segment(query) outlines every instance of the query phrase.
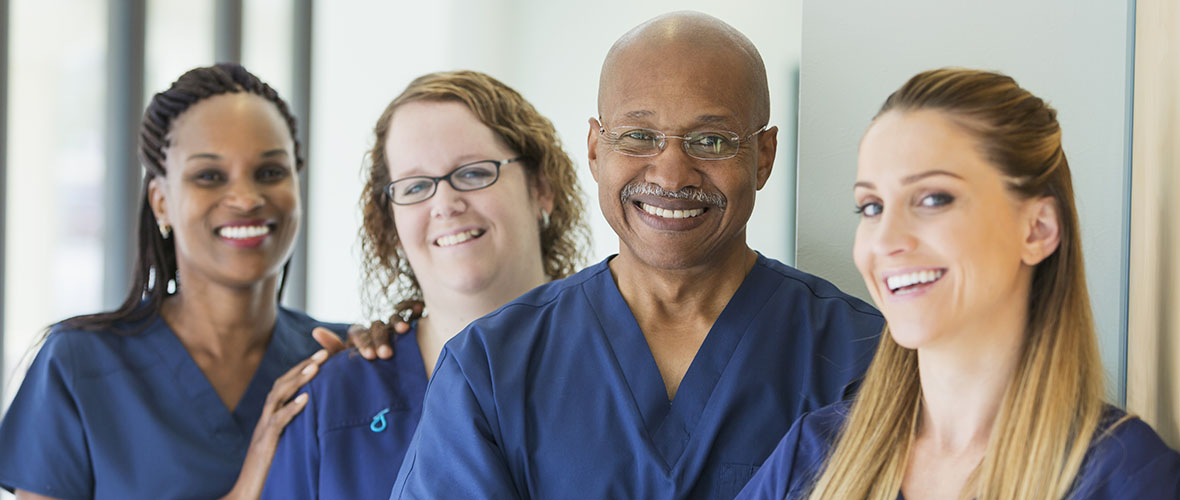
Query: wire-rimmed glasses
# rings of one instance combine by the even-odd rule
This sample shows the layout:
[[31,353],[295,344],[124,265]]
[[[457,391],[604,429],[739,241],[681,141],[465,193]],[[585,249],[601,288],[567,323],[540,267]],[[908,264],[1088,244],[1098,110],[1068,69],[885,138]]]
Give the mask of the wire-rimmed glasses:
[[612,150],[628,156],[639,157],[650,157],[658,155],[665,149],[668,137],[681,139],[683,152],[694,158],[705,160],[722,160],[732,158],[737,155],[741,145],[767,129],[767,125],[743,137],[734,132],[722,130],[705,130],[692,132],[682,135],[669,135],[660,131],[636,126],[619,126],[608,131],[600,126],[600,134],[606,139]]
[[409,205],[418,203],[428,200],[436,193],[438,183],[445,180],[457,191],[472,191],[482,189],[490,186],[498,180],[500,168],[504,165],[522,160],[522,156],[503,160],[483,160],[460,165],[445,175],[440,177],[424,176],[412,176],[394,180],[385,186],[384,191],[390,201],[397,205]]

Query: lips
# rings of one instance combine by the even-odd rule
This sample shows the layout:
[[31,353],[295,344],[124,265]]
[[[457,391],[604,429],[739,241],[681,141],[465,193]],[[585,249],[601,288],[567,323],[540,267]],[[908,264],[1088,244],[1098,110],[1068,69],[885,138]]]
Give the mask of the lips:
[[696,217],[704,214],[707,208],[683,209],[667,209],[641,202],[636,202],[641,210],[654,216],[671,219],[682,219]]
[[483,229],[476,228],[461,231],[439,237],[432,243],[436,246],[441,247],[450,247],[462,244],[481,237],[487,232]]
[[946,271],[944,268],[931,268],[929,269],[912,270],[897,273],[893,273],[884,277],[885,284],[893,295],[905,295],[918,292],[932,285],[943,277]]
[[215,232],[220,239],[232,245],[240,247],[255,247],[260,245],[267,239],[274,229],[274,224],[264,221],[242,221],[240,222],[233,222],[216,228]]

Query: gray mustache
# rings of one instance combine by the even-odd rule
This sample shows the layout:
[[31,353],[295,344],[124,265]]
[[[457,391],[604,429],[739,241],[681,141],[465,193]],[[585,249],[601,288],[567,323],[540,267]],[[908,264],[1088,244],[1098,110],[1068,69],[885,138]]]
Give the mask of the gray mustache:
[[669,191],[650,183],[632,183],[625,186],[620,193],[621,203],[628,203],[634,197],[640,195],[656,196],[669,199],[686,200],[703,203],[715,206],[725,210],[727,202],[724,196],[717,193],[711,193],[695,187],[686,187],[677,191]]

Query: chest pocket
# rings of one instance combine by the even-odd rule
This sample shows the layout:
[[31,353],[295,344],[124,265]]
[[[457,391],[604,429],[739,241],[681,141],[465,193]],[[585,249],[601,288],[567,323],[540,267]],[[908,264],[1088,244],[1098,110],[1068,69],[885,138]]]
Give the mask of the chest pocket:
[[750,480],[760,467],[758,466],[743,464],[737,464],[727,463],[721,465],[717,486],[717,491],[714,498],[719,499],[732,500]]

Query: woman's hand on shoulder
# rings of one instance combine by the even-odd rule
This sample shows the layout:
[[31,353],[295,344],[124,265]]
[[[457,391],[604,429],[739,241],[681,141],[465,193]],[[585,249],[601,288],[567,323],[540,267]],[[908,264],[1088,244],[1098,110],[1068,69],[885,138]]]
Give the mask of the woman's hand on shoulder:
[[275,381],[264,403],[262,413],[254,430],[242,469],[232,490],[223,499],[255,500],[261,497],[262,490],[282,432],[285,428],[308,404],[310,396],[307,392],[296,395],[318,372],[321,365],[330,357],[329,350],[320,350],[296,365]]
[[323,328],[317,328],[312,332],[313,336],[325,350],[332,354],[345,350],[350,346],[356,347],[359,354],[366,359],[370,360],[381,359],[389,359],[393,357],[393,340],[395,334],[406,334],[410,329],[410,322],[422,317],[423,303],[414,301],[400,303],[396,310],[408,312],[408,319],[398,314],[391,315],[388,322],[379,320],[372,322],[368,325],[354,324],[349,327],[347,342],[343,342],[330,330]]

